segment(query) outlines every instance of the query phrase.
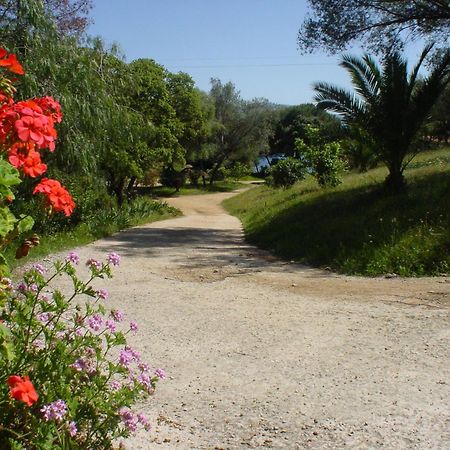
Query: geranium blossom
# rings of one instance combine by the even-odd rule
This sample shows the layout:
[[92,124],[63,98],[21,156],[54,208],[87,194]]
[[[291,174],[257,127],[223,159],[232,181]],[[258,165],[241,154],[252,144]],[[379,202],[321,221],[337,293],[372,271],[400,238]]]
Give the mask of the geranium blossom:
[[44,177],[39,184],[35,188],[33,192],[34,194],[39,193],[43,193],[47,197],[47,201],[55,211],[59,211],[64,212],[65,216],[70,216],[75,208],[75,204],[72,199],[68,191],[56,180],[49,179]]
[[47,164],[42,163],[40,155],[38,152],[31,148],[31,149],[27,146],[22,146],[16,145],[11,148],[9,152],[9,157],[8,159],[11,164],[18,169],[21,169],[27,175],[33,178],[35,178],[45,173],[47,169]]
[[18,61],[15,54],[8,54],[8,53],[5,49],[1,48],[0,49],[0,67],[4,67],[8,69],[10,71],[16,74],[22,75],[25,73],[23,68],[22,66]]
[[23,377],[23,378],[17,375],[13,375],[9,377],[7,381],[10,388],[10,393],[11,397],[17,400],[21,401],[30,406],[37,401],[39,397],[35,390],[35,389],[28,376]]

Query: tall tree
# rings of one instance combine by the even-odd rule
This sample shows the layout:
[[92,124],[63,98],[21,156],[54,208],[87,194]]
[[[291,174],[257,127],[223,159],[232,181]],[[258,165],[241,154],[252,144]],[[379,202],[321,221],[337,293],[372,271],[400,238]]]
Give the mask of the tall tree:
[[312,51],[321,48],[333,53],[342,51],[355,41],[363,42],[365,46],[376,52],[384,48],[390,48],[394,44],[399,44],[399,38],[412,40],[418,38],[425,38],[448,45],[448,39],[450,35],[450,3],[446,0],[308,0],[309,6],[311,12],[304,21],[298,35],[298,43],[301,50],[306,51]]
[[48,23],[52,24],[59,33],[61,35],[79,36],[83,34],[90,22],[89,14],[93,6],[93,0],[0,0],[0,38],[4,41],[21,35],[24,26],[33,25],[38,25],[44,15]]
[[349,72],[355,89],[355,93],[324,83],[316,83],[315,88],[317,93],[315,98],[319,106],[342,115],[344,121],[361,127],[372,137],[379,157],[388,167],[389,173],[386,179],[386,187],[395,192],[399,191],[405,184],[403,173],[411,158],[405,161],[407,155],[418,150],[414,148],[414,140],[432,107],[450,81],[450,51],[446,52],[430,72],[427,78],[419,80],[418,76],[421,65],[432,48],[428,45],[422,53],[418,62],[410,74],[408,72],[407,63],[398,52],[394,52],[385,57],[382,67],[378,66],[374,59],[367,55],[362,58],[345,56],[340,64]]
[[249,102],[242,99],[239,92],[231,82],[224,84],[219,79],[211,79],[211,85],[210,96],[214,104],[215,116],[215,123],[213,127],[213,135],[209,147],[209,156],[211,168],[210,183],[214,181],[219,168],[228,160],[244,159],[251,160],[256,158],[259,148],[267,145],[270,127],[265,126],[269,117],[267,113],[270,104],[265,99],[256,99]]

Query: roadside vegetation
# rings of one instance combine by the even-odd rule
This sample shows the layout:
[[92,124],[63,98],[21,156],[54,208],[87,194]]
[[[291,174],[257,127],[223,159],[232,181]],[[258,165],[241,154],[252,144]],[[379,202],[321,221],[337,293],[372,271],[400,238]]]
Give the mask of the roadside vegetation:
[[450,148],[445,148],[421,153],[408,167],[405,172],[408,189],[398,194],[387,194],[383,187],[383,182],[388,172],[385,167],[378,167],[363,173],[352,172],[345,175],[341,186],[321,190],[312,176],[288,189],[277,189],[266,186],[258,187],[225,201],[226,209],[242,220],[248,241],[287,259],[329,268],[342,273],[374,276],[382,274],[393,273],[403,276],[414,276],[448,274],[450,269]]

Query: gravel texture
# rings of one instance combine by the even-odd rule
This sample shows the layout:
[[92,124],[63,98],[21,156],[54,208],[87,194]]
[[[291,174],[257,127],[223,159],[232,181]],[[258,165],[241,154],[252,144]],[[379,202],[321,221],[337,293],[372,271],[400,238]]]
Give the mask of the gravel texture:
[[139,321],[140,331],[131,341],[154,367],[165,367],[169,378],[159,384],[155,395],[138,406],[152,418],[153,428],[150,433],[142,432],[125,442],[126,449],[225,449],[248,448],[324,449],[341,448],[368,449],[450,449],[450,329],[449,324],[450,280],[444,277],[412,279],[348,277],[281,261],[245,243],[239,221],[226,213],[219,204],[233,193],[173,198],[168,203],[183,210],[185,216],[131,229],[77,250],[82,257],[104,258],[112,250],[123,257],[113,279],[104,285],[111,293],[109,306],[123,309],[129,318]]

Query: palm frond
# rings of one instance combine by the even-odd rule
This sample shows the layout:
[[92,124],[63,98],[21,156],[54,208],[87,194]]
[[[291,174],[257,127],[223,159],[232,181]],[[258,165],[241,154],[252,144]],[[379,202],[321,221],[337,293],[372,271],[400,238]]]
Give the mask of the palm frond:
[[366,101],[370,103],[376,98],[381,78],[380,73],[374,60],[369,55],[365,55],[362,59],[349,55],[345,55],[340,63],[341,67],[345,68],[350,75],[356,91]]
[[366,108],[364,103],[358,97],[347,91],[327,83],[322,82],[314,84],[314,90],[316,91],[315,100],[320,108],[326,109],[342,115],[344,120],[348,122],[355,121],[360,121],[365,116]]
[[435,44],[431,43],[426,46],[422,52],[417,63],[413,69],[409,77],[409,96],[411,95],[417,80],[418,74],[421,67],[425,59]]

